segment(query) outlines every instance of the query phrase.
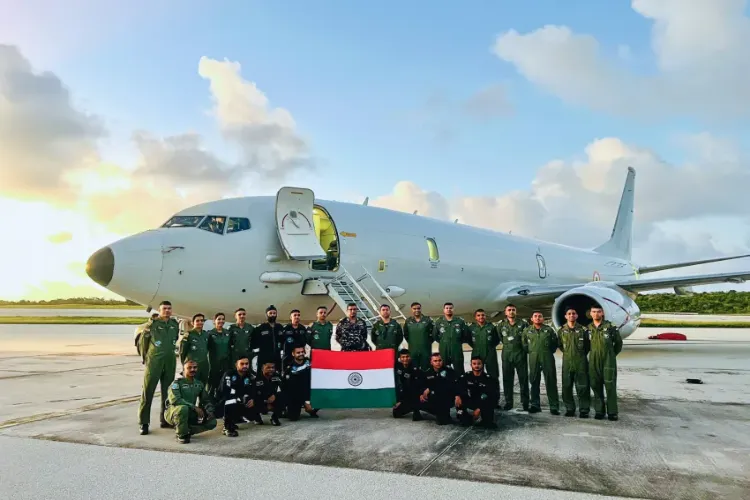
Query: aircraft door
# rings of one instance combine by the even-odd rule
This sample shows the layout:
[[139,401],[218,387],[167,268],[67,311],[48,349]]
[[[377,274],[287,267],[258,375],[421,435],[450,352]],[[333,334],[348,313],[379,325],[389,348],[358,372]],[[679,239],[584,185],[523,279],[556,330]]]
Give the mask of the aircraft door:
[[326,258],[326,253],[322,248],[318,239],[313,221],[314,194],[312,190],[306,188],[288,187],[283,187],[277,193],[275,214],[277,230],[281,244],[288,258],[294,260],[306,261]]

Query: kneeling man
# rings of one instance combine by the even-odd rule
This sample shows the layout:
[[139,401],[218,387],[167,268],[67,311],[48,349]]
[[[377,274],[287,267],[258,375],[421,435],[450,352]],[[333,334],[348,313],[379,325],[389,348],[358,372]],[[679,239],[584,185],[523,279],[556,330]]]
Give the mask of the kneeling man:
[[168,423],[175,426],[177,441],[183,444],[190,442],[190,436],[214,429],[217,423],[214,413],[214,407],[202,381],[197,380],[198,362],[188,359],[183,366],[183,376],[176,379],[169,388],[164,417]]

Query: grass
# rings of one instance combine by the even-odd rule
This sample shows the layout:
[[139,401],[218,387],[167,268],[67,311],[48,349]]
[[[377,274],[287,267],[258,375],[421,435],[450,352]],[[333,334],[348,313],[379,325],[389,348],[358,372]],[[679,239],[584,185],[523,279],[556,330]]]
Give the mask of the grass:
[[129,317],[102,317],[80,316],[0,316],[0,324],[25,324],[48,325],[78,324],[79,325],[139,325],[146,322],[149,318]]
[[82,304],[5,304],[0,304],[0,309],[111,309],[120,309],[133,310],[146,309],[142,306],[122,305],[104,305],[98,304],[96,305]]
[[692,322],[688,320],[667,320],[646,318],[642,318],[640,327],[666,327],[689,328],[750,328],[750,322],[745,322],[739,321],[733,322],[729,321],[725,322],[713,321],[698,321]]

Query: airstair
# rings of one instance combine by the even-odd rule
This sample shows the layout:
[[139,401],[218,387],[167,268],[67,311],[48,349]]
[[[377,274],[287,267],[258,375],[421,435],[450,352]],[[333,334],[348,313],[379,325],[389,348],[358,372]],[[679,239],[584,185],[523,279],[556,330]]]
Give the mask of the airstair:
[[[369,331],[379,318],[379,309],[381,304],[386,302],[390,304],[393,318],[406,320],[406,317],[393,299],[363,265],[364,274],[356,278],[342,266],[340,274],[327,284],[328,294],[343,312],[346,312],[348,304],[352,303],[357,306],[357,316],[365,322]],[[384,300],[380,300],[370,292],[365,282],[370,281],[380,293]]]

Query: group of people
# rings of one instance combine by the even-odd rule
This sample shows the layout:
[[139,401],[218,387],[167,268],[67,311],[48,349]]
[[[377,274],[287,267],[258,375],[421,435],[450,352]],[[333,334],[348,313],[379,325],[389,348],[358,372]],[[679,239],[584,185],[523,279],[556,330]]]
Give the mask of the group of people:
[[[421,411],[434,414],[439,425],[453,423],[449,410],[455,406],[459,423],[494,428],[494,407],[510,410],[514,407],[514,385],[517,377],[523,410],[532,413],[541,412],[540,387],[543,375],[551,414],[560,416],[555,351],[563,351],[562,395],[567,417],[576,416],[575,387],[580,418],[588,418],[593,390],[595,419],[617,420],[616,358],[622,349],[622,339],[617,328],[603,318],[603,309],[594,305],[589,311],[591,322],[586,327],[578,322],[578,314],[573,307],[565,312],[566,322],[558,331],[546,324],[542,313],[534,310],[529,321],[518,319],[515,305],[507,305],[504,319],[493,325],[482,308],[475,311],[472,324],[455,315],[453,303],[444,303],[443,316],[434,320],[422,314],[419,302],[411,304],[412,315],[401,324],[391,317],[390,305],[383,304],[369,334],[366,322],[358,317],[357,304],[348,304],[345,317],[334,327],[327,317],[327,307],[318,307],[316,322],[304,327],[298,310],[291,311],[289,324],[281,326],[275,306],[266,308],[267,321],[255,327],[246,322],[246,310],[235,310],[235,322],[226,329],[224,313],[214,315],[214,329],[204,332],[205,315],[194,314],[190,328],[180,339],[178,322],[171,315],[171,303],[162,301],[158,313],[137,334],[136,345],[146,367],[138,417],[140,434],[148,434],[151,404],[157,385],[161,384],[162,400],[160,416],[162,428],[175,428],[178,442],[189,442],[191,435],[217,427],[216,417],[223,418],[225,436],[237,436],[237,424],[243,421],[263,424],[262,415],[270,413],[272,425],[281,425],[279,417],[298,420],[303,410],[314,419],[319,410],[310,405],[311,361],[306,354],[308,348],[330,350],[334,338],[344,351],[364,351],[372,349],[394,349],[398,355],[394,368],[396,400],[392,415],[397,418],[412,413],[413,420],[422,420]],[[463,343],[472,346],[471,371],[464,372]],[[502,343],[502,390],[505,405],[501,405],[500,370],[496,348]],[[175,348],[184,369],[175,381]],[[431,352],[434,341],[439,344],[438,352]],[[257,371],[251,370],[253,359],[257,360]],[[405,340],[409,349],[400,349]]]

